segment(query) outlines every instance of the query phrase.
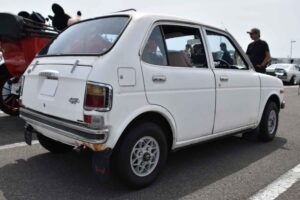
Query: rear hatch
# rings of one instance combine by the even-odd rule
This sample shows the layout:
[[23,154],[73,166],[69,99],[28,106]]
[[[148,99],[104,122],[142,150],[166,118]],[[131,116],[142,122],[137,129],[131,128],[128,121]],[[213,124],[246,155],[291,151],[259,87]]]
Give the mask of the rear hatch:
[[[113,15],[105,16],[80,22],[69,27],[48,44],[39,54],[39,64],[35,64],[25,71],[25,80],[23,88],[22,103],[28,108],[53,116],[74,121],[83,121],[83,117],[85,94],[86,85],[89,75],[92,70],[92,66],[97,67],[100,66],[94,66],[96,61],[102,56],[108,52],[114,47],[130,20],[129,15],[119,14]],[[93,95],[91,95],[92,101],[94,103]],[[76,62],[77,59],[81,61]]]
[[74,121],[83,121],[83,108],[86,84],[88,77],[92,69],[91,65],[81,65],[76,62],[75,64],[35,64],[28,69],[25,75],[25,80],[23,88],[22,102],[26,107],[45,114],[49,115]]

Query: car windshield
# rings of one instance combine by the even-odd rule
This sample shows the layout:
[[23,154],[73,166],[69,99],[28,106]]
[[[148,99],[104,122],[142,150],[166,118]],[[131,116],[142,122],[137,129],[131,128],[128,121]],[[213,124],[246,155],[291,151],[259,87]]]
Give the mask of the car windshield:
[[58,55],[98,55],[103,54],[110,50],[113,46],[117,40],[124,29],[128,22],[129,18],[128,16],[114,16],[112,17],[108,17],[91,20],[76,24],[70,27],[64,31],[48,45],[39,53],[39,56]]

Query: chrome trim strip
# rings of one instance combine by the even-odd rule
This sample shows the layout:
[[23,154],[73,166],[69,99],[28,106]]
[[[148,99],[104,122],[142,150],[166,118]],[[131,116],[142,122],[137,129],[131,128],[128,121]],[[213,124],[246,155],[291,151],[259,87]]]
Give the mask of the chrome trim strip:
[[[25,120],[28,124],[32,124],[31,125],[40,127],[56,133],[66,137],[69,138],[83,142],[85,142],[93,144],[105,143],[107,139],[107,137],[109,130],[107,129],[101,131],[105,136],[106,137],[102,140],[89,139],[85,138],[82,137],[69,132],[63,131],[65,130],[58,129],[54,127],[48,125],[29,118],[24,116],[20,115],[21,118]],[[54,135],[52,138],[53,139],[55,139]]]
[[39,63],[38,59],[33,66],[31,70],[31,72],[33,72],[38,64],[39,64]]
[[79,64],[79,60],[76,60],[72,68],[70,73],[72,74],[78,65]]
[[[72,124],[71,122],[64,122],[64,121],[52,118],[21,107],[20,110],[20,118],[24,119],[27,123],[47,129],[51,131],[53,131],[67,137],[77,140],[90,143],[97,143],[97,144],[101,143],[105,143],[107,140],[109,132],[110,131],[108,127],[103,127],[103,129],[92,129],[84,127],[83,127],[79,125]],[[72,129],[75,131],[79,131],[82,132],[87,135],[86,137],[78,135],[78,134],[72,132],[71,130],[69,131],[64,130],[61,128],[53,127],[56,125],[61,126]],[[104,135],[103,139],[96,139],[88,138],[88,135]],[[33,119],[34,117],[49,122],[49,124]],[[50,123],[55,124],[53,125],[49,125]],[[25,116],[27,113],[29,116]],[[31,114],[32,118],[30,118]]]
[[[20,108],[20,113],[24,112],[30,115],[32,115],[41,119],[46,120],[53,123],[64,126],[70,128],[80,131],[85,132],[91,134],[101,134],[101,131],[99,130],[82,127],[85,124],[82,124],[82,126],[76,125],[69,123],[68,123],[58,120],[42,115],[24,108]],[[20,116],[22,115],[21,113]]]

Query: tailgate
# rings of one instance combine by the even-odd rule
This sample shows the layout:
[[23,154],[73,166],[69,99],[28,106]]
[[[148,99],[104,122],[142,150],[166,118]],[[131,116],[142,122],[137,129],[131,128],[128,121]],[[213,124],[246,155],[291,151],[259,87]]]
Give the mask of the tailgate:
[[44,64],[42,65],[37,65],[27,70],[23,89],[22,100],[23,105],[26,107],[45,114],[73,121],[83,121],[83,107],[85,94],[86,82],[90,73],[92,68],[91,66],[57,65]]

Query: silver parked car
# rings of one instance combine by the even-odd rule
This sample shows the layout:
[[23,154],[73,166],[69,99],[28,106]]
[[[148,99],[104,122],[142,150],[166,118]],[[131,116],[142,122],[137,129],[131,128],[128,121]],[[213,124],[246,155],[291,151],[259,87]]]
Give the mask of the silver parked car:
[[288,83],[295,85],[300,83],[300,66],[297,64],[287,64],[281,63],[283,64],[273,64],[266,68],[266,70],[267,74],[271,75],[276,76],[282,80],[283,82]]

